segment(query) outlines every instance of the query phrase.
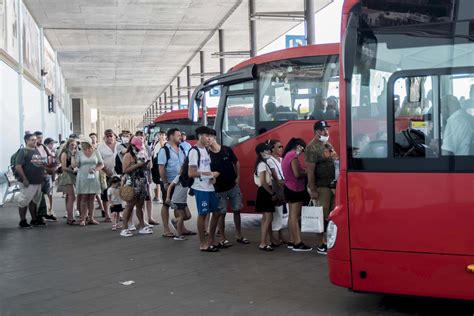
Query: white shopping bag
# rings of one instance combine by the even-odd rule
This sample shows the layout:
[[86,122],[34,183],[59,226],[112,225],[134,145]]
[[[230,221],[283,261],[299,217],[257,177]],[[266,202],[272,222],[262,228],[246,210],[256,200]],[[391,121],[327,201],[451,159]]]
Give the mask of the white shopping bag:
[[[278,231],[282,229],[284,229],[288,227],[288,205],[281,205],[274,208],[276,209],[273,215],[272,227],[272,231]],[[286,213],[284,213],[284,210],[286,210]]]
[[311,201],[309,206],[303,206],[301,214],[301,232],[312,233],[324,233],[324,221],[323,208],[320,206],[314,206]]

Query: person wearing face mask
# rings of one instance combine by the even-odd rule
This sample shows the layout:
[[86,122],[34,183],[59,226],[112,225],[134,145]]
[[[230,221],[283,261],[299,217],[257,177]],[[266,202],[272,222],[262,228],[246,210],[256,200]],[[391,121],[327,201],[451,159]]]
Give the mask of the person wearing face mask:
[[[314,123],[314,131],[315,135],[306,148],[304,156],[307,170],[308,180],[308,185],[311,199],[317,203],[316,205],[322,206],[325,219],[325,227],[327,224],[328,216],[334,205],[334,193],[331,189],[331,183],[334,181],[336,174],[335,162],[339,159],[334,147],[329,142],[329,129],[330,127],[326,121],[321,120]],[[326,254],[327,250],[325,233],[322,237],[322,242],[317,248],[318,254]]]
[[300,138],[291,138],[285,148],[281,165],[284,178],[284,192],[285,198],[289,205],[289,216],[288,223],[289,227],[290,241],[288,244],[288,248],[296,252],[310,251],[313,249],[303,243],[301,237],[301,231],[298,222],[301,215],[303,204],[308,201],[307,192],[305,185],[306,172],[302,167],[300,163],[299,158],[304,151],[307,144]]
[[127,152],[129,141],[130,143],[130,136],[131,134],[129,130],[122,130],[122,131],[120,135],[120,139],[117,145],[115,160],[115,165],[114,170],[117,175],[122,175],[123,173],[123,166],[122,166],[125,153]]

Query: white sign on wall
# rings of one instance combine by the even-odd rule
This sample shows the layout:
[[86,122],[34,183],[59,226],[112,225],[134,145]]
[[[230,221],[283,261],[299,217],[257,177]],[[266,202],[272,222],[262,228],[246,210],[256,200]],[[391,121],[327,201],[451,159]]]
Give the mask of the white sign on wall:
[[39,50],[40,42],[40,34],[39,29],[30,13],[28,12],[27,8],[23,4],[23,32],[22,36],[23,44],[23,62],[24,66],[35,78],[40,79],[40,48]]

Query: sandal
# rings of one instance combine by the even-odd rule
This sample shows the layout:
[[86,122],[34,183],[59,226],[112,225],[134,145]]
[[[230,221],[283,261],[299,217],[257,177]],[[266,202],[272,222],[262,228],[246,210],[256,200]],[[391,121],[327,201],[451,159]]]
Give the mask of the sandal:
[[236,240],[238,243],[245,244],[250,244],[250,241],[247,239],[243,237],[239,237],[241,238],[237,238]]
[[86,222],[83,220],[81,220],[79,224],[81,226],[85,227],[86,226]]
[[105,218],[104,221],[104,223],[108,223],[112,222],[111,218]]
[[275,249],[273,248],[269,245],[267,245],[263,247],[259,246],[259,249],[263,251],[272,251]]
[[217,247],[213,246],[209,246],[205,249],[200,249],[201,252],[217,252],[220,250]]
[[69,225],[73,226],[71,225],[77,225],[78,224],[76,220],[67,220],[66,224]]
[[162,234],[162,237],[167,238],[172,238],[176,237],[173,233],[169,233],[167,234]]
[[223,249],[231,247],[233,245],[227,240],[222,240],[224,241],[220,241],[217,246],[218,248],[222,248]]
[[190,236],[198,234],[197,233],[192,231],[188,231],[188,232],[183,233],[183,235]]
[[97,220],[92,219],[88,221],[87,224],[90,225],[99,225],[99,222],[95,221]]

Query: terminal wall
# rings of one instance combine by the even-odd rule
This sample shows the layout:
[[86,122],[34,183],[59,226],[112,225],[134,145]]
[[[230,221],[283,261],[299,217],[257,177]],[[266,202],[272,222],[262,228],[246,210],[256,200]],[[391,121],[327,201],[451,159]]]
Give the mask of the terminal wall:
[[[62,107],[57,107],[54,112],[48,112],[48,98],[45,92],[18,73],[19,72],[1,60],[0,61],[0,131],[1,135],[0,140],[0,205],[2,205],[8,186],[4,175],[10,164],[10,157],[23,143],[23,136],[25,131],[29,131],[33,132],[39,130],[43,132],[45,137],[51,137],[57,140],[66,138],[71,132],[71,126],[70,121]],[[64,105],[66,108],[70,106],[70,102],[66,101]]]

